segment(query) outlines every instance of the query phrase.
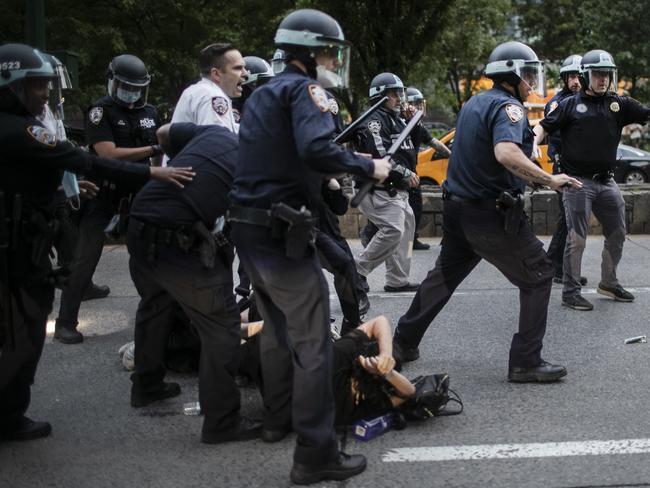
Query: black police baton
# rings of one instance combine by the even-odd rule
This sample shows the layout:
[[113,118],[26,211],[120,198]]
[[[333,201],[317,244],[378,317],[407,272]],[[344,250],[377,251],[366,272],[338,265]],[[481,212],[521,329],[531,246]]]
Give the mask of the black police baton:
[[[389,149],[383,159],[390,159],[397,151],[424,115],[423,110],[417,110],[409,122]],[[364,182],[359,190],[351,201],[350,205],[354,208],[358,207],[358,206],[377,181],[373,177]]]
[[347,142],[351,139],[353,134],[360,125],[371,115],[381,107],[388,98],[386,95],[377,102],[369,108],[360,116],[349,125],[339,134],[335,137],[333,141],[340,144]]

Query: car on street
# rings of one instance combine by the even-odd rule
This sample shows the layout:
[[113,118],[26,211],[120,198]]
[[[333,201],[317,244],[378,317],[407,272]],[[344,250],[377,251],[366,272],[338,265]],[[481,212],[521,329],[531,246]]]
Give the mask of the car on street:
[[[618,183],[637,184],[648,183],[650,179],[650,152],[620,143],[617,153],[617,164],[614,170],[614,180]],[[441,185],[446,178],[449,160],[438,153],[432,148],[428,148],[419,152],[416,170],[423,188]],[[543,143],[540,147],[542,155],[537,161],[541,168],[550,173],[552,172],[552,164],[547,154],[547,145]],[[455,134],[454,128],[439,139],[453,152],[453,142]]]

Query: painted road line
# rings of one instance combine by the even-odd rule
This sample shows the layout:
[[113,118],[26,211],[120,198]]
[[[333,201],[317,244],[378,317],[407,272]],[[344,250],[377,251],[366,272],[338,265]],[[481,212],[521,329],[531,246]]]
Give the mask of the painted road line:
[[[452,296],[476,296],[497,295],[501,295],[505,292],[519,293],[519,289],[512,287],[481,289],[456,290]],[[367,294],[369,298],[394,298],[398,299],[403,298],[412,298],[415,296],[415,292],[401,292],[397,293],[393,292],[371,292]],[[632,293],[643,294],[650,292],[650,287],[635,287],[637,288],[626,287],[626,289]],[[596,288],[582,288],[581,293],[583,294],[592,294],[597,295]],[[338,300],[338,296],[333,293],[329,295],[331,300]]]
[[469,460],[558,457],[598,455],[614,455],[650,453],[650,439],[622,439],[617,440],[570,442],[533,443],[523,444],[506,444],[463,446],[420,447],[410,448],[398,448],[388,451],[382,458],[384,462],[423,462]]

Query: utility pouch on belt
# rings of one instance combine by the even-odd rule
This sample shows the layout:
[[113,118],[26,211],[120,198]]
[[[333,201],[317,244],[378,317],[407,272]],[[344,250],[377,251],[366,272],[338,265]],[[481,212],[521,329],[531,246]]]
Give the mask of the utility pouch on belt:
[[507,235],[516,235],[519,231],[524,211],[524,199],[521,193],[509,190],[506,190],[501,193],[497,199],[497,203],[500,210],[504,216],[504,229]]
[[308,247],[314,244],[315,236],[313,231],[315,219],[313,219],[310,211],[303,207],[298,211],[283,203],[276,203],[271,206],[272,228],[272,233],[275,237],[281,229],[285,238],[285,255],[292,259],[300,259],[304,257]]

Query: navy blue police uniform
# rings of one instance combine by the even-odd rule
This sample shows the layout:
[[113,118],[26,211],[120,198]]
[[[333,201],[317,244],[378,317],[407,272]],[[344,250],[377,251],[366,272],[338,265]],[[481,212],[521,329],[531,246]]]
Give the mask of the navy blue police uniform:
[[[316,466],[333,460],[339,455],[334,428],[334,401],[331,383],[331,343],[329,331],[330,316],[328,287],[321,270],[322,266],[312,244],[305,244],[305,232],[295,239],[290,229],[282,229],[282,220],[271,217],[272,204],[282,203],[297,211],[303,207],[313,213],[318,209],[324,175],[346,172],[372,176],[374,166],[372,161],[356,155],[332,141],[335,128],[326,94],[315,80],[290,63],[283,72],[255,90],[247,102],[240,126],[240,149],[231,198],[233,205],[230,211],[231,235],[252,284],[265,324],[261,339],[261,352],[264,375],[264,429],[285,432],[292,428],[298,435],[294,461]],[[303,228],[307,225],[306,214],[302,214]]]
[[[625,204],[617,184],[612,180],[622,128],[627,124],[648,122],[650,115],[650,109],[629,97],[621,96],[612,91],[601,96],[590,95],[583,89],[573,96],[566,98],[540,122],[545,131],[552,135],[559,132],[561,140],[561,163],[562,172],[580,179],[583,184],[582,188],[563,193],[563,202],[566,214],[567,236],[563,262],[563,304],[580,295],[581,285],[580,278],[581,260],[587,238],[589,217],[592,211],[602,225],[605,239],[599,289],[615,289],[620,286],[615,270],[621,258],[625,237]],[[629,293],[625,301],[630,301],[635,298]]]
[[[366,312],[369,305],[366,293],[358,274],[352,252],[347,242],[340,232],[338,217],[345,214],[348,209],[348,200],[342,189],[334,190],[328,188],[328,178],[325,178],[322,189],[322,200],[319,207],[315,243],[321,262],[326,270],[333,274],[333,282],[341,307],[343,319],[340,329],[342,335],[355,328],[361,323],[361,314]],[[335,128],[334,135],[340,134],[344,129],[338,101],[334,95],[326,91]]]
[[[59,313],[56,323],[56,328],[75,329],[77,325],[80,306],[84,292],[89,285],[101,255],[105,238],[105,229],[113,217],[119,212],[124,222],[128,208],[127,200],[131,194],[138,191],[141,185],[132,183],[124,183],[117,184],[105,178],[93,180],[101,188],[97,198],[87,202],[81,212],[79,224],[79,233],[70,277],[66,286],[62,292]],[[148,104],[141,108],[129,109],[119,105],[109,95],[101,98],[89,109],[85,123],[86,137],[91,153],[95,154],[94,145],[99,142],[113,142],[117,148],[130,148],[157,145],[156,130],[161,124],[155,107]],[[148,157],[136,162],[146,167],[150,163]]]
[[237,158],[238,144],[237,135],[219,125],[199,126],[189,123],[180,123],[170,126],[170,146],[174,155],[168,164],[173,167],[191,167],[196,174],[192,181],[181,188],[162,182],[151,181],[135,196],[131,207],[127,243],[130,256],[131,276],[141,298],[136,315],[135,328],[135,370],[131,377],[133,384],[131,398],[136,405],[151,394],[171,388],[163,380],[165,375],[164,358],[168,335],[175,319],[175,304],[179,303],[199,333],[201,344],[199,371],[199,396],[204,417],[202,438],[204,442],[224,441],[236,435],[239,424],[240,395],[234,379],[237,368],[237,351],[240,336],[239,315],[233,292],[231,245],[224,242],[218,247],[210,234],[218,218],[224,216],[229,205],[227,195],[231,188]]
[[548,305],[553,273],[552,266],[527,221],[522,217],[517,234],[507,234],[504,228],[504,217],[497,208],[497,198],[504,191],[524,192],[525,182],[510,172],[495,159],[494,146],[500,142],[516,143],[528,156],[532,153],[533,133],[529,126],[525,109],[520,101],[498,85],[490,90],[473,97],[463,106],[459,115],[455,140],[446,180],[443,187],[445,193],[442,247],[434,269],[430,271],[417,292],[407,313],[400,318],[395,336],[396,344],[403,348],[416,348],[430,324],[448,301],[456,288],[483,258],[496,266],[520,291],[520,308],[519,328],[512,340],[509,359],[510,367],[535,367],[541,363],[542,340],[545,332]]
[[[554,233],[547,251],[548,256],[553,262],[555,270],[555,277],[561,280],[562,276],[563,260],[567,234],[567,227],[562,197],[561,194],[558,201],[559,205],[559,212]],[[560,167],[561,151],[561,137],[558,131],[548,137],[548,156],[553,163],[553,174],[560,174],[562,171]],[[553,96],[546,104],[544,110],[544,117],[546,117],[557,108],[560,102],[566,98],[574,95],[574,92],[564,86],[562,90]]]
[[[11,438],[12,433],[20,428],[30,401],[30,387],[33,381],[45,338],[47,317],[51,311],[57,277],[53,273],[49,257],[53,234],[53,201],[64,170],[97,177],[127,180],[143,183],[149,178],[149,168],[90,155],[76,148],[69,141],[58,141],[38,120],[25,112],[15,111],[0,111],[0,165],[3,175],[0,181],[0,190],[3,194],[4,222],[11,235],[1,235],[4,263],[0,263],[7,271],[2,284],[9,287],[11,306],[2,312],[8,316],[12,331],[7,330],[2,339],[2,353],[0,357],[0,438]],[[10,347],[9,336],[13,336],[15,348]]]

